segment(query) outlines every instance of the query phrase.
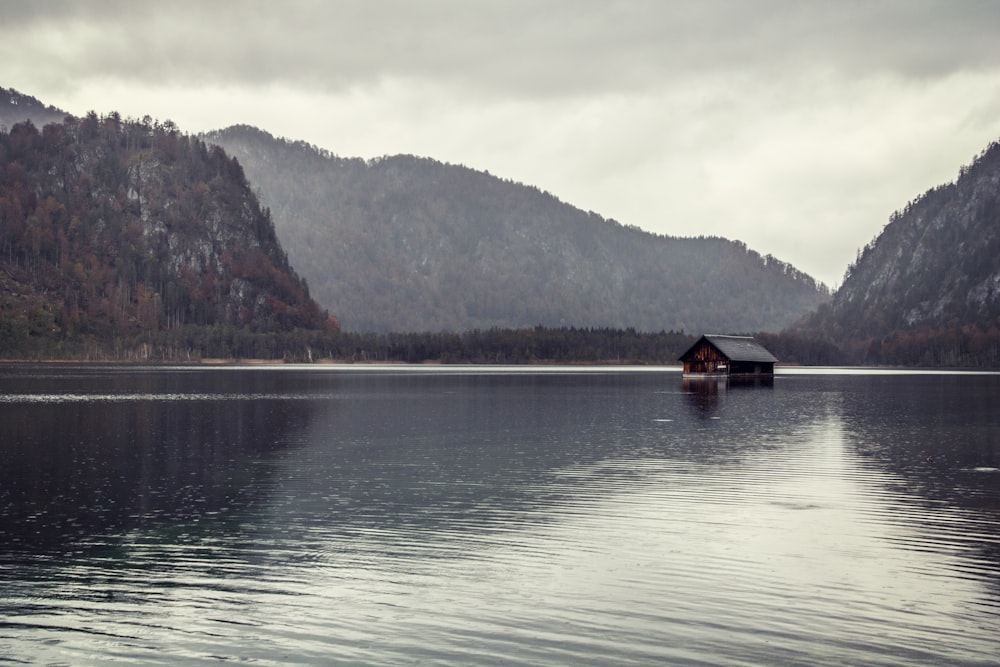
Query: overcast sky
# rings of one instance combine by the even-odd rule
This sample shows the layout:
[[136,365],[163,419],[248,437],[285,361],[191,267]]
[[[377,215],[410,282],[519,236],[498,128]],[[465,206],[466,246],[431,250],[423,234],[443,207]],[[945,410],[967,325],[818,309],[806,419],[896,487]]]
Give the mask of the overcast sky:
[[245,123],[343,155],[364,157],[408,153],[465,165],[549,191],[567,203],[654,232],[678,236],[716,235],[741,240],[836,287],[859,248],[874,238],[893,212],[934,185],[954,180],[959,170],[1000,134],[1000,2],[985,1],[771,0],[692,1],[536,0],[283,0],[279,2],[0,0],[0,83],[80,116],[90,110],[171,120],[190,133]]

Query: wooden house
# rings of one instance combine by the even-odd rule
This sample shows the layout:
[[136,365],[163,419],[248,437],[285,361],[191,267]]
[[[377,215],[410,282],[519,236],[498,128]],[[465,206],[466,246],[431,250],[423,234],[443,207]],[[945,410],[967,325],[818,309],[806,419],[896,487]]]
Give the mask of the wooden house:
[[774,364],[778,361],[771,353],[749,336],[711,335],[706,333],[680,357],[685,376],[773,376]]

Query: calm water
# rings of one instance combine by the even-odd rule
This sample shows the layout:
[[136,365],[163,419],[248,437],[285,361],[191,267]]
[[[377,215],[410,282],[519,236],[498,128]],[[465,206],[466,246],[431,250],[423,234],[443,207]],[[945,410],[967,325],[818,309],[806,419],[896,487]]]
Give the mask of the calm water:
[[0,378],[0,662],[61,664],[250,662],[256,664],[425,664],[986,665],[1000,662],[1000,375],[786,372],[768,386],[688,384],[673,370],[438,368],[279,368],[147,369],[64,366],[5,366]]

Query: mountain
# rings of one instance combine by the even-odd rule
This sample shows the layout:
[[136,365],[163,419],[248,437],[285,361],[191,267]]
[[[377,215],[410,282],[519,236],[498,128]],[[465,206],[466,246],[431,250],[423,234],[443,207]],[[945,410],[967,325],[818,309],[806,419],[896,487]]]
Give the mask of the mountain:
[[719,238],[674,238],[654,235],[575,208],[542,191],[464,167],[406,155],[368,160],[342,158],[308,144],[276,138],[251,126],[236,126],[203,136],[237,158],[273,214],[278,235],[293,262],[309,282],[318,301],[337,314],[345,329],[360,331],[448,331],[531,326],[635,327],[641,330],[734,331],[780,330],[829,299],[827,289],[790,265],[748,249],[744,244]]
[[61,123],[68,114],[60,109],[44,104],[36,98],[19,92],[13,89],[6,89],[0,86],[0,128],[10,129],[17,123],[30,120],[39,127],[52,123]]
[[207,350],[202,339],[210,328],[229,337],[222,347],[238,356],[269,356],[274,350],[260,349],[261,339],[244,338],[248,349],[239,350],[232,337],[238,334],[274,334],[300,328],[327,332],[335,325],[309,296],[305,282],[292,271],[267,212],[261,209],[239,164],[220,148],[180,133],[172,123],[124,120],[116,112],[101,118],[92,112],[82,119],[70,117],[40,130],[29,121],[0,132],[0,353],[7,355],[119,354],[126,346],[171,346],[197,352]]
[[861,363],[1000,366],[1000,142],[993,142],[968,166],[961,168],[957,181],[933,188],[893,215],[880,234],[866,246],[849,268],[831,303],[809,318],[797,329],[824,335],[846,349]]

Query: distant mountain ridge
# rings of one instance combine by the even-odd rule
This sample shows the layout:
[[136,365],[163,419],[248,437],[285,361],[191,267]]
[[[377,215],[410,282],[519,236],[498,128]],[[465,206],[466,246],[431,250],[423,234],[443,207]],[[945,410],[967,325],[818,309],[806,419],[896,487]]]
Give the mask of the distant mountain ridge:
[[[545,192],[459,166],[407,155],[367,160],[341,158],[307,143],[276,138],[256,128],[237,126],[204,136],[237,156],[239,161],[164,122],[123,120],[116,114],[76,118],[17,91],[0,88],[0,352],[70,353],[112,342],[114,356],[136,341],[196,350],[210,328],[215,350],[246,356],[277,350],[270,334],[298,328],[329,332],[336,328],[290,265],[296,264],[322,302],[356,331],[456,331],[543,326],[629,328],[651,331],[724,332],[777,331],[798,320],[782,334],[764,334],[770,346],[808,363],[840,363],[835,345],[855,363],[1000,367],[1000,142],[993,142],[951,183],[933,188],[892,216],[880,235],[860,251],[832,300],[824,287],[790,265],[726,239],[659,237],[571,207]],[[344,337],[361,351],[368,338]],[[419,351],[407,348],[406,359],[420,359]],[[314,340],[332,349],[326,333]],[[274,213],[260,207],[254,188]]]
[[852,351],[853,357],[862,362],[937,365],[1000,365],[1000,142],[993,142],[970,165],[961,168],[957,181],[931,189],[892,216],[880,234],[860,252],[830,304],[805,321],[799,329],[823,335]]
[[264,203],[270,207],[281,242],[323,306],[335,312],[346,330],[377,331],[456,331],[495,327],[556,326],[632,327],[649,331],[669,330],[738,332],[782,329],[829,300],[828,291],[809,276],[772,257],[763,257],[743,244],[719,238],[673,238],[654,235],[575,208],[538,189],[510,182],[467,168],[404,155],[368,160],[341,158],[309,144],[278,139],[255,127],[237,126],[203,135],[239,160]]

